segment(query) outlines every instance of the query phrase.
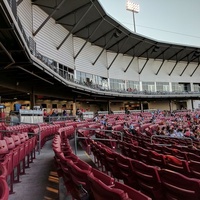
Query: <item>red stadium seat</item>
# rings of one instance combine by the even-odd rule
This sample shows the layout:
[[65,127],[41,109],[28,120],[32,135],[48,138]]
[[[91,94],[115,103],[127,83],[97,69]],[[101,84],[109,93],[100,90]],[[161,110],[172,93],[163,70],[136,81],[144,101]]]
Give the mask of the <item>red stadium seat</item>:
[[131,162],[133,169],[134,173],[135,172],[140,189],[143,193],[157,200],[163,200],[162,190],[161,185],[161,183],[158,172],[159,171],[158,167],[146,165],[145,163],[139,161],[133,160]]
[[181,174],[180,173],[165,169],[163,169],[159,171],[159,173],[163,188],[164,199],[171,200],[175,200],[175,199],[179,200],[184,199],[199,200],[200,198],[200,181],[199,179],[189,178]]

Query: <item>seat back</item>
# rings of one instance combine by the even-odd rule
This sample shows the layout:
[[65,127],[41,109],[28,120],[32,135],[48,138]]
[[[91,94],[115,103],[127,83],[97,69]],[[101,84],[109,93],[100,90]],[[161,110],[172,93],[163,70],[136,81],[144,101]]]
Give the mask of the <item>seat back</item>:
[[11,137],[6,137],[8,136],[4,137],[4,139],[6,142],[9,150],[14,149],[15,148],[15,144],[13,138]]
[[113,178],[102,172],[94,168],[92,168],[92,171],[90,172],[92,172],[94,177],[100,180],[105,184],[108,186],[110,186],[114,185],[114,178]]
[[17,146],[21,144],[21,141],[19,135],[12,134],[11,136],[13,139],[16,147]]
[[189,163],[189,167],[191,175],[191,177],[197,178],[200,179],[200,162],[194,161],[190,161]]
[[0,155],[4,155],[4,154],[8,153],[9,150],[7,144],[5,140],[0,140]]
[[3,200],[7,200],[9,196],[9,188],[7,183],[5,179],[1,177],[0,178],[0,199]]
[[165,155],[165,159],[166,163],[165,168],[181,173],[185,175],[189,175],[190,173],[189,167],[188,166],[188,162],[184,160],[181,160],[177,158],[174,156],[169,155]]
[[95,200],[103,200],[107,199],[112,200],[127,200],[129,199],[127,193],[126,194],[123,190],[110,187],[105,184],[100,180],[98,178],[94,177],[92,173],[91,172],[88,176],[88,178],[91,189],[93,195]]
[[163,191],[165,198],[166,199],[170,200],[179,199],[186,199],[199,200],[200,198],[200,181],[199,179],[189,178],[177,172],[166,169],[163,169],[159,171],[159,173],[160,177],[163,188],[164,188]]
[[115,182],[115,184],[113,188],[121,189],[122,190],[127,193],[128,197],[133,200],[151,200],[151,198],[134,189],[126,185],[119,182]]
[[159,198],[159,200],[163,199],[161,184],[160,178],[158,173],[159,169],[158,167],[148,165],[142,162],[136,160],[132,160],[131,163],[134,171],[136,175],[139,186],[141,191],[149,196],[150,196],[158,200]]
[[166,164],[165,158],[164,155],[159,153],[155,151],[149,150],[149,157],[151,165],[155,166],[159,166],[160,168],[164,168]]
[[188,153],[187,155],[188,161],[195,161],[200,162],[200,156],[197,155],[193,153]]

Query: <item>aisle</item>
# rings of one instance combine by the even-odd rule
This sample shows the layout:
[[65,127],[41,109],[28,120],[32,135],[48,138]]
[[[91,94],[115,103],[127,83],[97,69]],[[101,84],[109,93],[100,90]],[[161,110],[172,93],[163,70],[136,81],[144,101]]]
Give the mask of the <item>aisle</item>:
[[20,176],[20,183],[15,183],[14,186],[14,190],[15,194],[11,194],[9,197],[9,200],[58,200],[59,198],[59,180],[56,172],[55,169],[53,161],[54,153],[51,146],[52,144],[52,140],[51,140],[47,142],[46,143],[42,149],[40,154],[36,153],[36,159],[34,159],[34,163],[31,163],[29,169],[26,169],[26,174]]

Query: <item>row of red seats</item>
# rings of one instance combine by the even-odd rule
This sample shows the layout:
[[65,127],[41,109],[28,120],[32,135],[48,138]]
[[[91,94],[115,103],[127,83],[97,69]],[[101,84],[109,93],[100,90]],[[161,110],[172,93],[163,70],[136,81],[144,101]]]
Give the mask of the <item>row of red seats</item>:
[[[60,166],[56,169],[62,169],[58,172],[63,176],[65,185],[70,192],[73,197],[74,198],[79,200],[84,198],[80,198],[80,191],[78,188],[79,185],[82,185],[84,187],[84,191],[88,191],[84,195],[90,195],[90,199],[102,199],[120,200],[124,199],[125,200],[131,199],[140,200],[150,200],[150,198],[135,190],[123,184],[114,181],[114,179],[99,171],[94,169],[89,165],[81,160],[70,151],[70,147],[69,142],[66,142],[66,137],[64,141],[63,141],[58,134],[54,139],[53,144],[53,149],[55,153],[55,158],[57,166]],[[63,153],[62,149],[64,144],[64,149],[69,149],[68,153]]]
[[[183,174],[189,177],[195,178],[199,178],[200,180],[200,157],[194,154],[190,153],[182,152],[178,150],[174,151],[174,155],[170,154],[169,149],[171,148],[165,147],[159,147],[163,149],[163,151],[159,153],[155,151],[157,149],[151,150],[145,149],[139,146],[134,145],[129,143],[121,142],[120,146],[122,151],[122,154],[133,159],[136,159],[150,165],[158,166],[161,168],[166,168]],[[186,158],[188,159],[183,159]]]
[[[37,126],[37,127],[31,129],[31,133],[32,131],[36,136],[37,134],[37,138],[38,142],[40,138],[40,143],[41,145],[39,146],[43,147],[43,146],[47,140],[51,139],[58,130],[60,126],[59,124],[54,125],[50,124],[50,125],[47,124],[42,126],[39,125],[40,127]],[[39,135],[40,133],[40,137]]]
[[168,169],[161,169],[156,166],[151,166],[143,162],[123,156],[117,153],[111,149],[102,144],[93,142],[91,150],[103,166],[105,171],[118,179],[122,179],[126,184],[136,189],[141,191],[156,200],[171,199],[200,199],[200,180],[195,178],[190,178],[179,173]]
[[19,177],[21,174],[25,174],[25,168],[28,167],[35,157],[36,137],[36,136],[29,137],[27,132],[21,132],[23,133],[13,134],[9,137],[8,136],[4,136],[3,140],[0,140],[0,166],[6,170],[6,173],[5,180],[9,183],[10,187],[10,193],[13,193],[13,183],[18,182],[19,182]]
[[[134,135],[125,130],[124,133],[123,140],[127,142],[129,142],[132,140],[136,140],[138,141],[140,146],[147,148],[147,144],[153,144],[151,145],[157,144],[166,145],[170,145],[174,147],[176,147],[180,149],[184,148],[185,151],[189,151],[193,153],[195,152],[196,153],[199,155],[200,155],[200,151],[199,149],[195,149],[189,148],[188,147],[192,146],[191,139],[186,137],[182,138],[178,138],[168,137],[164,138],[160,137],[153,137],[151,142],[151,138],[150,136],[142,135]],[[200,141],[194,141],[193,139],[193,146],[199,146]]]

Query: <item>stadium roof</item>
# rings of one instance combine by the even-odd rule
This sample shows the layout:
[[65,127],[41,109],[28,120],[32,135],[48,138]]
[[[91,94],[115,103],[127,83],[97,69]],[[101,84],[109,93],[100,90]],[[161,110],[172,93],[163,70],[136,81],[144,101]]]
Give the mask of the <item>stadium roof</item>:
[[[177,62],[183,61],[190,62],[199,62],[200,48],[185,46],[174,44],[165,43],[151,39],[141,35],[133,33],[111,17],[105,12],[98,0],[53,0],[32,0],[33,4],[38,6],[46,12],[51,17],[55,19],[56,23],[60,24],[66,28],[72,34],[100,47],[109,51],[120,53],[131,56],[136,57],[141,57],[165,60],[174,60]],[[66,36],[57,48],[60,48],[65,41],[69,35]],[[34,34],[37,34],[45,23],[45,22],[36,30]]]

